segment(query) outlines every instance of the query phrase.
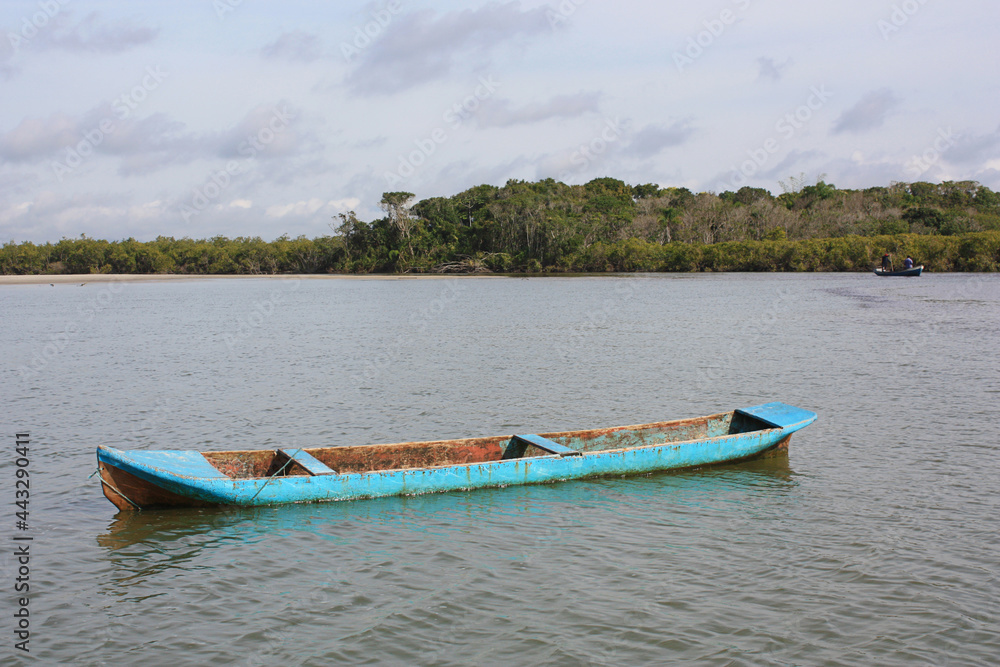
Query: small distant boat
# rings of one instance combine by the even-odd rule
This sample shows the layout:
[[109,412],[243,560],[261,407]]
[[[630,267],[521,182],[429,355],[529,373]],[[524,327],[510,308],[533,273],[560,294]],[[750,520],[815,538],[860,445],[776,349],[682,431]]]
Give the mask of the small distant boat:
[[375,445],[212,452],[166,450],[154,451],[123,451],[102,445],[96,450],[103,493],[119,510],[219,506],[254,506],[289,503],[345,500],[550,482],[605,475],[637,474],[669,469],[688,468],[753,459],[787,447],[791,434],[811,424],[818,417],[815,412],[775,402],[698,418],[594,430]]
[[923,265],[919,265],[912,268],[893,271],[885,271],[880,268],[873,269],[875,274],[882,277],[916,277],[920,276],[923,269]]

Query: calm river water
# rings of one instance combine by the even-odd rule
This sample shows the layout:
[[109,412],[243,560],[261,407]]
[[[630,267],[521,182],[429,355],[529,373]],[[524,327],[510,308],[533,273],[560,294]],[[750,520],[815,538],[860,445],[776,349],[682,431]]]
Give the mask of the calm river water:
[[[30,535],[30,655],[46,663],[182,665],[223,664],[637,664],[683,662],[726,665],[995,664],[1000,654],[1000,465],[997,414],[1000,407],[1000,277],[927,274],[918,279],[881,279],[869,274],[729,275],[412,280],[250,279],[0,286],[0,335],[4,454],[0,459],[2,519],[3,661],[16,656],[13,535]],[[244,510],[117,513],[90,475],[100,442],[125,448],[226,449],[368,443],[590,428],[702,415],[773,400],[813,409],[820,420],[793,437],[788,458],[705,470],[425,496]],[[30,432],[30,530],[14,530],[14,433]]]

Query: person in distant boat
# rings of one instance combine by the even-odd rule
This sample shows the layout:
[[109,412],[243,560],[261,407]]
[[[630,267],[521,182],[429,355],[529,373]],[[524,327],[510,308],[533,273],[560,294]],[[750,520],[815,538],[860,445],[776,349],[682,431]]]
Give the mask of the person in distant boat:
[[903,268],[906,270],[912,269],[914,265],[912,258],[908,256],[904,261],[903,264]]
[[891,257],[889,253],[885,253],[882,257],[882,264],[881,264],[883,272],[892,272],[892,266]]

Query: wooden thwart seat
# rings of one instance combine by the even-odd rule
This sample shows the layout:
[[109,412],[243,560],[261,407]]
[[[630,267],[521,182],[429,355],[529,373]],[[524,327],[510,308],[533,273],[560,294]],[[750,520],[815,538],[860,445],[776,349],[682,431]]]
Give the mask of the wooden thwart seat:
[[582,456],[581,452],[572,449],[536,434],[525,434],[521,435],[513,435],[514,442],[520,441],[528,445],[533,445],[538,448],[548,452],[552,454],[556,454],[562,457],[577,456]]
[[279,449],[279,453],[292,460],[303,468],[310,476],[337,474],[336,471],[330,468],[307,452],[302,449]]

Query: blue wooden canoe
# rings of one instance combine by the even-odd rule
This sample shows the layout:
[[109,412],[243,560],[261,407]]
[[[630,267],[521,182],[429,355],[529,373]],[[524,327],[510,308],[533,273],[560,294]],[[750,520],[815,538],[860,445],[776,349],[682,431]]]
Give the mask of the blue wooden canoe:
[[635,474],[670,469],[689,468],[756,458],[787,447],[790,435],[818,418],[814,412],[775,402],[698,418],[594,430],[375,445],[245,451],[203,452],[177,450],[123,451],[102,445],[96,450],[104,495],[121,510],[210,506],[252,506],[287,503],[345,500],[549,482],[596,476]]

